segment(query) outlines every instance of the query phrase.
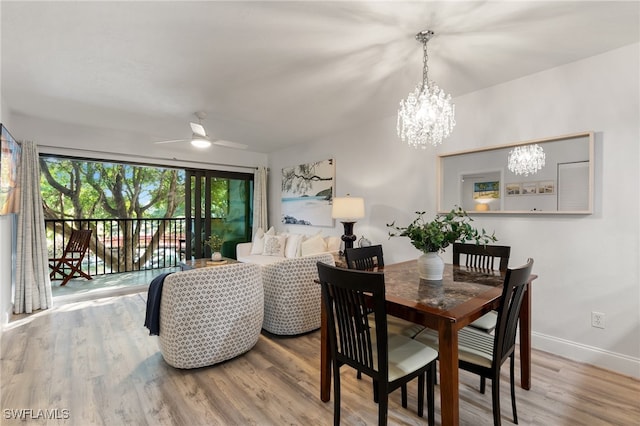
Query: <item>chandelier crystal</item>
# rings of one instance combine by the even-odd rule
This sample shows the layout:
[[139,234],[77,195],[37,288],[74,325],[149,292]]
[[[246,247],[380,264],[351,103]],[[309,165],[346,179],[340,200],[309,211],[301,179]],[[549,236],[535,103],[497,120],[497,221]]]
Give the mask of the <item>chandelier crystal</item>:
[[428,144],[436,146],[449,136],[455,124],[455,105],[451,103],[451,96],[447,94],[436,84],[428,79],[428,65],[427,42],[433,37],[434,33],[427,30],[417,34],[415,38],[423,44],[423,80],[407,98],[401,101],[398,109],[397,132],[402,141],[407,143],[415,148],[419,147],[426,149]]
[[517,146],[509,152],[508,159],[508,169],[517,175],[522,175],[527,176],[530,174],[534,174],[545,166],[545,154],[542,148],[538,144],[532,145]]

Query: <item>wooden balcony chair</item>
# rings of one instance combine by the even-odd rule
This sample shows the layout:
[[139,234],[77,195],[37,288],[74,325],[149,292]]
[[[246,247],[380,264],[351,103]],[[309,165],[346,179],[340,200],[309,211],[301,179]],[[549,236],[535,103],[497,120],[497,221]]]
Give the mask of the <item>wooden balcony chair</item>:
[[[374,399],[378,404],[378,425],[387,425],[388,395],[395,389],[402,388],[402,406],[407,408],[407,383],[417,377],[418,381],[418,416],[423,417],[424,401],[425,375],[427,380],[428,424],[434,425],[434,396],[435,362],[438,355],[437,351],[406,336],[387,334],[386,308],[384,275],[379,272],[358,271],[334,267],[318,261],[317,265],[324,306],[327,311],[327,329],[332,358],[332,368],[334,375],[334,425],[340,425],[340,366],[347,365],[371,377],[374,384]],[[372,315],[376,324],[375,328],[369,328],[369,319]],[[367,306],[373,306],[372,313]]]
[[[503,286],[502,296],[498,310],[498,322],[494,336],[471,327],[464,327],[458,332],[459,368],[480,375],[481,379],[480,391],[484,394],[486,378],[492,379],[492,399],[494,426],[501,426],[500,395],[500,370],[503,363],[510,358],[510,378],[511,398],[514,423],[518,424],[516,407],[514,374],[516,334],[521,307],[533,265],[533,259],[528,259],[526,264],[517,268],[508,268],[506,274]],[[438,332],[427,328],[417,336],[415,340],[438,350]]]
[[[481,245],[461,243],[453,243],[453,265],[461,265],[460,259],[462,254],[464,257],[464,265],[471,268],[495,270],[496,263],[498,266],[498,270],[502,272],[506,271],[508,266],[510,254],[511,246],[485,245]],[[480,318],[469,325],[485,332],[490,333],[496,328],[497,313],[493,311],[484,315]]]
[[[88,249],[91,237],[92,230],[73,230],[67,244],[61,257],[49,259],[49,266],[51,269],[50,276],[51,280],[62,279],[61,287],[66,285],[68,281],[77,276],[81,276],[89,280],[93,279],[89,274],[81,270],[81,263]],[[56,278],[56,275],[60,275],[62,278]]]

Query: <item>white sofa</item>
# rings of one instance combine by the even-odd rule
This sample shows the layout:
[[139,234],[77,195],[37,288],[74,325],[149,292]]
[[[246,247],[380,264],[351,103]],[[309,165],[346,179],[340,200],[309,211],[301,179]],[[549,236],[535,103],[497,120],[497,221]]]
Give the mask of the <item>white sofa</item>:
[[236,246],[236,257],[239,262],[252,263],[263,265],[274,263],[286,259],[298,258],[321,253],[328,253],[337,254],[340,247],[340,237],[321,237],[320,235],[306,236],[298,234],[289,234],[287,233],[278,235],[283,238],[279,241],[282,245],[281,250],[276,250],[269,254],[263,249],[264,242],[259,243],[260,247],[256,250],[253,242],[241,243]]
[[317,262],[335,265],[334,255],[327,251],[304,256],[296,256],[292,257],[257,254],[251,254],[252,243],[242,243],[237,245],[237,259],[242,262],[247,262],[260,265],[264,290],[264,314],[263,329],[270,333],[278,335],[297,335],[312,331],[320,328],[321,318],[321,299],[320,286],[316,281],[318,277]]
[[231,359],[250,350],[258,341],[261,331],[264,314],[264,293],[262,282],[261,268],[257,265],[237,263],[226,265],[194,269],[170,274],[164,280],[160,305],[160,319],[159,344],[162,355],[166,362],[173,367],[186,369],[207,366]]

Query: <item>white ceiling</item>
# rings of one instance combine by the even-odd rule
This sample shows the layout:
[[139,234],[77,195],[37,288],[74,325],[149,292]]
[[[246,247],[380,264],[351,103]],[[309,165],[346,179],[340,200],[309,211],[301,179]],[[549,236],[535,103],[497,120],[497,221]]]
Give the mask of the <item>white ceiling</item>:
[[248,144],[253,151],[266,152],[309,141],[350,126],[394,115],[398,104],[421,79],[422,48],[414,37],[419,30],[432,29],[437,35],[429,44],[429,76],[446,91],[457,96],[640,41],[640,4],[636,1],[612,2],[513,1],[383,2],[280,2],[276,1],[136,2],[1,1],[2,58],[2,99],[12,113],[38,118],[146,134],[150,148],[153,141],[190,137],[188,122],[194,119],[193,112],[202,110],[209,114],[203,124],[214,137]]

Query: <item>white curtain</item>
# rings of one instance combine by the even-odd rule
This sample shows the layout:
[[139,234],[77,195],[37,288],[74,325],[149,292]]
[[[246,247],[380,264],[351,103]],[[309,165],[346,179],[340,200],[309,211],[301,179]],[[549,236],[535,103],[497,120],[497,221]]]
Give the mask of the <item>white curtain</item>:
[[261,228],[266,231],[268,229],[267,189],[267,167],[258,167],[254,175],[254,191],[253,214],[253,235],[255,235],[256,229]]
[[29,313],[39,309],[46,309],[52,307],[52,299],[51,284],[49,276],[48,257],[42,200],[40,189],[40,178],[39,157],[36,144],[30,141],[23,141],[19,183],[20,199],[18,221],[16,283],[14,306],[14,314]]

